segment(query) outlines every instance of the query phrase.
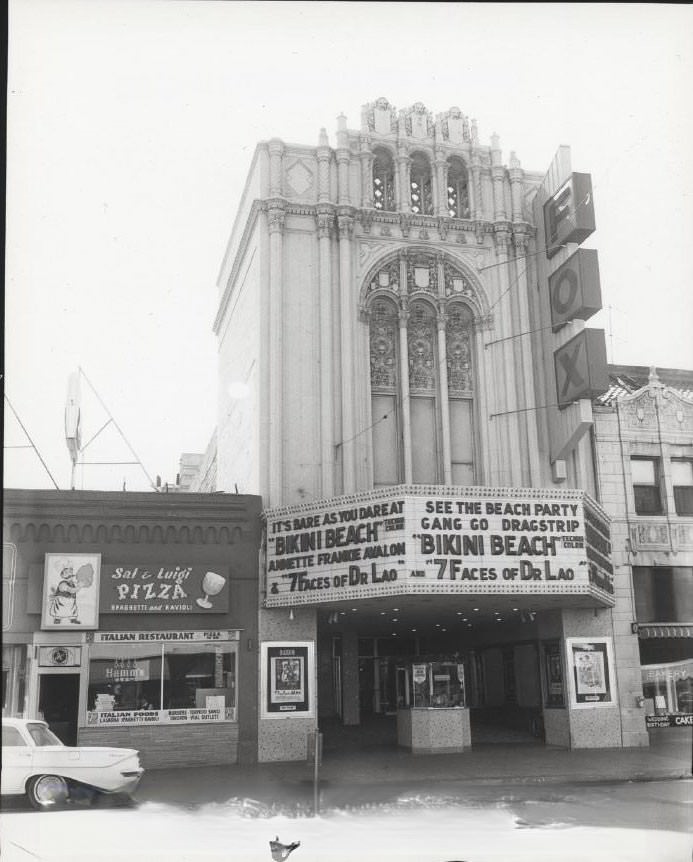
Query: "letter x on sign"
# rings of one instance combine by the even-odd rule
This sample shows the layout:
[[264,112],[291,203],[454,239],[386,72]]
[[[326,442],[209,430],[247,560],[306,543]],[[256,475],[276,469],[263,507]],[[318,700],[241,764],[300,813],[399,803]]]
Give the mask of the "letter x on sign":
[[584,347],[584,341],[578,338],[572,346],[568,346],[557,356],[557,361],[565,375],[565,378],[559,392],[559,403],[566,403],[575,400],[579,395],[586,382],[578,366],[580,359],[580,354]]

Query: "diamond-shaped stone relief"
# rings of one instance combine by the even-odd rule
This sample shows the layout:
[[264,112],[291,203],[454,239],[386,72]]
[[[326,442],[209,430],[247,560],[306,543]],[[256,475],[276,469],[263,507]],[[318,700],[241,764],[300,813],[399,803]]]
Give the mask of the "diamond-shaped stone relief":
[[289,167],[286,173],[287,184],[289,192],[299,197],[303,196],[313,185],[313,172],[302,162],[298,161]]

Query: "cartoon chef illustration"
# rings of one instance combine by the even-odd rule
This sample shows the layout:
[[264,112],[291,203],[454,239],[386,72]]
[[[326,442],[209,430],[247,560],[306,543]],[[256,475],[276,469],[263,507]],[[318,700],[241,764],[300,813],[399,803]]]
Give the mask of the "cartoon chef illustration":
[[60,624],[64,621],[79,625],[78,591],[91,586],[93,582],[94,571],[91,564],[82,565],[75,574],[71,561],[67,560],[61,566],[59,580],[56,586],[50,588],[48,613],[53,619],[54,624]]

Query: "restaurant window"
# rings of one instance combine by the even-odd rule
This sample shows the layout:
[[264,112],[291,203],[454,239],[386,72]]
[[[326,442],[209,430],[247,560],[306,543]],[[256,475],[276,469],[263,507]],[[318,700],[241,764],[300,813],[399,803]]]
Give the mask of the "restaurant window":
[[633,457],[631,461],[631,470],[635,503],[635,512],[639,515],[654,515],[663,513],[660,485],[659,459],[651,458]]
[[685,459],[673,459],[671,462],[671,471],[674,494],[675,508],[677,515],[693,515],[693,460]]
[[152,719],[170,720],[169,711],[174,711],[176,720],[209,719],[199,711],[215,710],[216,717],[235,721],[237,660],[235,642],[202,641],[183,643],[164,641],[143,643],[92,644],[90,652],[88,693],[87,698],[87,724],[112,723],[104,721],[106,714],[121,713],[133,714],[146,712],[159,714]]

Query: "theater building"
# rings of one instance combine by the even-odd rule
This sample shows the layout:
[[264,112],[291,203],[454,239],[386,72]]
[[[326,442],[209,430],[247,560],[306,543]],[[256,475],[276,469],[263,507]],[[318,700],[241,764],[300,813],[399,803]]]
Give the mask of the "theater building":
[[66,744],[121,746],[139,749],[144,768],[250,762],[257,756],[256,662],[258,574],[261,506],[258,497],[236,495],[4,490],[3,533],[3,714],[44,718]]
[[365,736],[377,725],[386,738],[414,751],[462,751],[484,740],[531,738],[575,748],[648,745],[629,572],[613,568],[609,517],[599,500],[592,402],[608,388],[603,332],[584,326],[601,304],[596,251],[579,247],[595,227],[589,174],[572,172],[569,149],[561,147],[551,165],[528,172],[513,151],[505,161],[497,136],[482,142],[476,123],[456,108],[433,115],[421,102],[399,111],[383,97],[365,106],[355,129],[340,115],[333,144],[323,129],[315,145],[294,145],[275,138],[257,145],[222,265],[218,285],[219,408],[216,447],[217,487],[262,495],[265,529],[261,567],[258,750],[259,760],[305,759],[310,734],[319,724],[327,745],[346,725]]

